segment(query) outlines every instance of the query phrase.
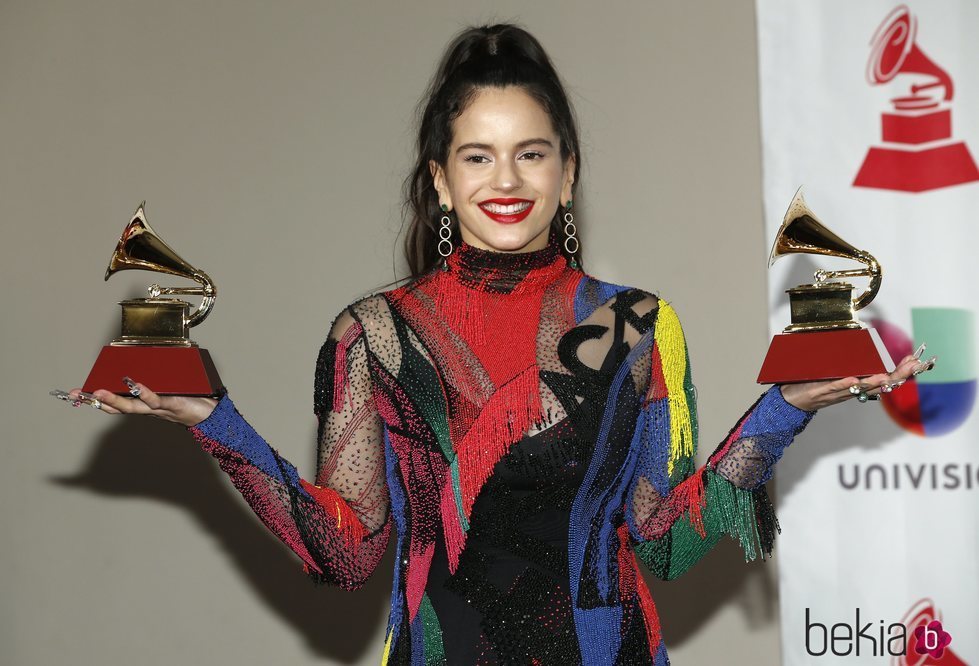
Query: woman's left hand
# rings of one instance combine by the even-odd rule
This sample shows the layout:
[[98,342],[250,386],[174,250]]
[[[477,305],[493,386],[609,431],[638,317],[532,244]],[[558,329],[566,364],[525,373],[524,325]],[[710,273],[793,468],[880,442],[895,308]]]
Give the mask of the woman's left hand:
[[786,401],[798,408],[807,411],[813,411],[865,395],[869,400],[878,400],[880,392],[888,392],[899,389],[908,378],[931,369],[935,364],[935,357],[923,362],[913,355],[907,355],[898,365],[892,373],[880,374],[862,378],[850,377],[834,380],[786,384],[781,385],[781,392]]

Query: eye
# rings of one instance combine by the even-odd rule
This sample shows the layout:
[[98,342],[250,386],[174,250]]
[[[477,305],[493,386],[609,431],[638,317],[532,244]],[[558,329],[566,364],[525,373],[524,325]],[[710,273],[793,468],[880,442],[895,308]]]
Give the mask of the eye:
[[485,163],[483,160],[489,161],[487,157],[483,155],[474,154],[466,157],[464,161],[473,163],[477,164],[481,164]]
[[538,160],[543,158],[544,154],[540,152],[536,151],[530,151],[524,154],[520,157],[527,157],[533,160]]

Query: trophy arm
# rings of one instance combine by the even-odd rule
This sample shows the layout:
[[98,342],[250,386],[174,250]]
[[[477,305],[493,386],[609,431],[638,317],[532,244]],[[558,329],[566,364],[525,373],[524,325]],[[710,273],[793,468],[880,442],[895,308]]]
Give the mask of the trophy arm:
[[815,272],[814,276],[817,286],[831,279],[857,277],[867,277],[871,280],[866,290],[856,298],[852,299],[853,310],[859,310],[867,306],[876,296],[879,291],[882,281],[882,268],[875,258],[865,251],[859,251],[852,257],[866,263],[866,268],[851,270],[829,271],[820,269]]
[[207,274],[199,270],[195,270],[192,278],[201,283],[203,298],[198,308],[189,318],[187,322],[189,327],[193,327],[203,322],[209,314],[214,305],[217,292],[214,284]]
[[868,276],[870,280],[868,287],[862,294],[853,300],[853,305],[855,310],[859,310],[867,306],[875,298],[879,291],[882,280],[882,269],[880,265],[874,257],[865,251],[860,251],[860,259],[866,262]]

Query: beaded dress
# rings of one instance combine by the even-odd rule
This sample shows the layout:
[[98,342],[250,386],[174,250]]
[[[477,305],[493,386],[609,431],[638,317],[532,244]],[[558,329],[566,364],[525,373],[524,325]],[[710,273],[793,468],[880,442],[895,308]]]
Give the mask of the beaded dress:
[[648,291],[602,281],[568,265],[552,228],[545,248],[525,253],[501,253],[459,243],[444,270],[439,266],[407,285],[359,299],[336,315],[316,362],[313,409],[318,418],[318,462],[313,479],[308,481],[249,425],[226,394],[209,417],[189,430],[217,461],[258,516],[303,562],[304,571],[316,581],[356,590],[374,572],[390,541],[397,550],[382,664],[669,664],[656,610],[638,561],[659,579],[672,579],[686,572],[727,533],[741,542],[748,560],[770,553],[778,525],[764,486],[783,451],[814,415],[786,403],[777,386],[761,394],[699,469],[693,460],[697,436],[695,396],[683,333],[673,307]]

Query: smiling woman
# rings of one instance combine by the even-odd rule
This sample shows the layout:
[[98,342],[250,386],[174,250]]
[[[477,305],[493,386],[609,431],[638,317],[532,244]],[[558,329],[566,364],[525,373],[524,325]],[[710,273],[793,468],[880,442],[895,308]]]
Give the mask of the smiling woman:
[[546,111],[521,86],[509,85],[502,88],[482,88],[453,124],[452,141],[445,166],[432,159],[430,163],[435,187],[444,210],[455,212],[462,240],[476,247],[501,251],[524,252],[544,248],[559,202],[571,202],[576,160],[572,154],[562,160],[559,138]]
[[[748,560],[771,551],[777,524],[764,485],[783,452],[819,407],[850,399],[854,379],[772,388],[757,398],[701,467],[696,467],[697,415],[688,352],[678,316],[669,303],[646,290],[606,282],[581,270],[571,205],[580,167],[576,123],[557,75],[537,40],[513,24],[468,28],[451,43],[428,92],[420,123],[416,166],[406,182],[407,207],[412,218],[404,249],[413,277],[407,284],[357,300],[336,315],[316,362],[314,395],[319,457],[315,476],[307,481],[238,412],[228,394],[217,400],[158,395],[138,382],[131,399],[96,391],[106,413],[148,413],[187,425],[261,519],[300,559],[313,580],[358,589],[375,570],[394,535],[396,555],[383,658],[389,664],[668,664],[657,612],[638,562],[662,579],[676,578],[700,560],[726,534],[738,539]],[[920,365],[908,357],[893,374],[863,379],[867,394],[907,376]]]
[[[461,241],[476,248],[507,252],[534,251],[546,246],[549,228],[559,236],[568,225],[562,206],[570,210],[575,191],[579,186],[579,142],[576,118],[558,74],[540,43],[526,31],[509,23],[463,30],[447,47],[423,99],[420,114],[416,162],[404,185],[410,223],[406,236],[405,253],[413,277],[417,278],[440,261],[435,224],[441,219]],[[582,259],[577,237],[562,248],[563,254],[579,266]]]

